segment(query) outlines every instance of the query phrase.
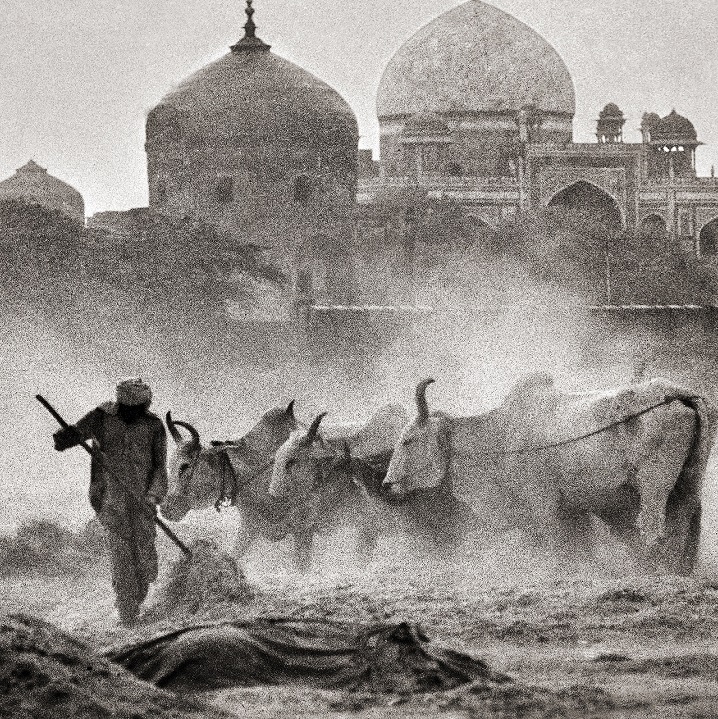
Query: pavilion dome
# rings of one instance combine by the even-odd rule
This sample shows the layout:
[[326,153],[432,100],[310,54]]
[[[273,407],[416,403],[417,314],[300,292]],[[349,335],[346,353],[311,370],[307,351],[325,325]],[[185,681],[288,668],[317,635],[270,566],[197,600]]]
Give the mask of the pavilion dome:
[[623,118],[624,116],[623,112],[620,109],[615,103],[608,103],[599,114],[599,118],[603,119],[605,118],[610,119],[619,118]]
[[60,211],[74,219],[84,222],[84,202],[81,194],[72,186],[49,174],[46,169],[37,164],[34,160],[30,160],[10,177],[0,183],[0,199],[12,199],[40,205],[48,209]]
[[655,125],[651,131],[651,141],[659,143],[677,143],[688,144],[697,142],[697,133],[695,128],[691,121],[677,113],[674,108],[670,114],[663,118]]
[[379,119],[409,116],[422,111],[441,113],[514,113],[529,105],[535,106],[538,111],[572,117],[575,113],[575,94],[572,79],[566,66],[554,48],[535,31],[512,16],[481,0],[469,0],[424,26],[403,45],[390,61],[381,80],[377,101]]
[[331,87],[304,69],[272,53],[269,46],[256,37],[250,15],[246,36],[231,48],[230,52],[196,72],[167,94],[148,115],[146,127],[148,145],[182,142],[193,144],[224,143],[243,145],[256,145],[285,143],[294,144],[356,146],[358,142],[358,129],[356,117],[347,102]]

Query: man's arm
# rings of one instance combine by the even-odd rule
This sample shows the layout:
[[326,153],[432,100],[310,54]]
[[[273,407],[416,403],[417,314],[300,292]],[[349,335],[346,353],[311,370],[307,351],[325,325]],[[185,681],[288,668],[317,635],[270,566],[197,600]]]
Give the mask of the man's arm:
[[166,464],[167,462],[167,450],[166,433],[163,425],[158,421],[158,426],[153,435],[153,469],[149,487],[147,493],[148,498],[156,503],[161,503],[164,499],[167,493],[168,487],[168,481]]
[[98,434],[98,430],[101,419],[101,414],[99,409],[94,409],[84,416],[75,424],[59,430],[53,435],[55,450],[62,451],[78,445],[81,441],[85,441]]

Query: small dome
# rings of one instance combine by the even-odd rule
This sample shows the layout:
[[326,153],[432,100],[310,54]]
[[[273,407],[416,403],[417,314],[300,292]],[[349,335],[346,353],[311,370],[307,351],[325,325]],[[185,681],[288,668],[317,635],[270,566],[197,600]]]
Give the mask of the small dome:
[[656,113],[647,112],[642,115],[641,129],[653,131],[657,125],[661,122],[660,116]]
[[381,80],[377,101],[379,119],[412,115],[425,110],[441,113],[456,112],[517,112],[526,105],[535,105],[538,111],[572,117],[575,113],[575,95],[571,77],[563,61],[551,45],[532,29],[512,16],[481,0],[470,0],[440,16],[422,28],[402,46],[390,61]]
[[614,103],[608,103],[599,114],[599,119],[623,119],[624,115],[618,106]]
[[45,168],[30,160],[13,175],[0,183],[0,199],[12,199],[40,205],[49,209],[59,211],[75,219],[84,222],[84,202],[80,193],[70,185],[49,174]]
[[666,143],[693,143],[697,142],[697,133],[693,124],[686,118],[678,114],[674,109],[669,115],[661,119],[653,128],[651,132],[651,141],[663,144]]
[[402,135],[406,136],[417,137],[446,136],[451,134],[448,126],[437,114],[428,112],[413,114],[405,124],[402,130]]
[[182,141],[198,144],[225,142],[248,145],[287,143],[295,144],[356,146],[358,142],[358,127],[356,117],[347,102],[331,87],[300,67],[270,52],[270,47],[255,37],[251,15],[246,36],[221,58],[199,70],[166,95],[148,115],[146,129],[148,145]]

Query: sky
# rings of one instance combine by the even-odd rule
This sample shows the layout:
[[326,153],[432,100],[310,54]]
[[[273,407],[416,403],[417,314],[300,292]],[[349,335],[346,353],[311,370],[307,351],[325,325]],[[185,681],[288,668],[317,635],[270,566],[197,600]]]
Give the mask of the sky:
[[[82,192],[88,216],[99,211],[147,205],[144,122],[147,113],[173,85],[208,62],[221,56],[242,34],[244,1],[234,0],[0,0],[3,18],[0,30],[0,178],[5,178],[31,158]],[[699,173],[708,175],[712,164],[718,165],[718,59],[714,38],[718,36],[718,1],[704,0],[493,0],[493,4],[532,26],[558,50],[573,76],[577,96],[576,141],[592,141],[597,114],[607,102],[616,102],[627,116],[626,141],[639,141],[639,123],[644,110],[666,115],[673,108],[693,121],[706,147],[698,148]],[[454,0],[255,0],[258,35],[273,46],[274,52],[304,67],[337,89],[352,106],[359,120],[362,147],[378,147],[375,100],[381,72],[401,43],[433,18],[462,3]]]

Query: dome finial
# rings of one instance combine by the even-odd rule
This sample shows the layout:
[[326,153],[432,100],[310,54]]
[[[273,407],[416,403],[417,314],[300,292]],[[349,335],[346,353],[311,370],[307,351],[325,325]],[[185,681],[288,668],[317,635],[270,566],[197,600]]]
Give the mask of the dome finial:
[[246,0],[246,5],[245,12],[247,16],[247,21],[244,26],[245,34],[243,38],[237,43],[231,47],[233,52],[241,52],[257,50],[268,51],[271,47],[256,36],[256,25],[253,20],[253,16],[255,12],[253,5],[253,0]]
[[245,11],[247,17],[247,21],[244,26],[245,32],[245,37],[250,38],[256,37],[255,30],[256,32],[256,25],[253,20],[253,16],[255,12],[254,8],[252,7],[253,3],[253,0],[246,0],[247,4]]

